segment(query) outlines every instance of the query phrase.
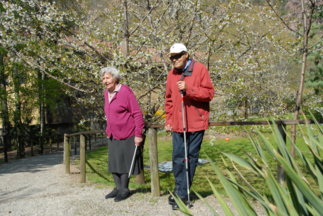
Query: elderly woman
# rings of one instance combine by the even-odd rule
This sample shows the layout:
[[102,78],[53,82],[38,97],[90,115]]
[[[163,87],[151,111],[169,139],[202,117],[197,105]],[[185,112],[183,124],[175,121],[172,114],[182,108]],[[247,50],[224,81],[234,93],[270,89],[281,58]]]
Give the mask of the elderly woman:
[[[106,67],[101,69],[101,74],[103,85],[105,86],[104,95],[105,102],[104,105],[104,110],[106,118],[106,132],[108,140],[108,170],[112,173],[116,187],[110,193],[105,196],[106,199],[111,198],[116,202],[126,199],[131,194],[128,188],[129,180],[128,175],[130,171],[131,164],[135,149],[135,146],[139,146],[143,140],[142,133],[144,126],[144,120],[139,105],[133,92],[128,86],[120,83],[120,72],[114,67]],[[138,175],[142,167],[141,155],[137,156],[133,164],[131,174]]]

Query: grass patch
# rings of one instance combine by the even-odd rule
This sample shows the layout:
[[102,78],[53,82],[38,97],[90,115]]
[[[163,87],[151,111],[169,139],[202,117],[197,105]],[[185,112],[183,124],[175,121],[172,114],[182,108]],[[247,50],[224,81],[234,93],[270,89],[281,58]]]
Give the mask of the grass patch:
[[[209,158],[215,162],[220,169],[228,168],[233,166],[227,166],[222,159],[224,152],[234,154],[243,158],[247,158],[247,155],[256,155],[255,151],[247,135],[243,137],[232,137],[228,142],[224,138],[218,139],[205,138],[202,145],[199,158],[205,159]],[[107,172],[107,147],[104,146],[87,153],[87,160],[89,164],[87,164],[87,181],[103,185],[114,186],[112,175]],[[207,178],[212,182],[216,189],[222,192],[223,188],[215,174],[210,164],[210,163],[198,166],[196,172],[192,189],[204,196],[212,194]],[[172,144],[171,135],[162,131],[158,133],[158,162],[171,161],[172,157]],[[174,178],[172,173],[167,173],[159,172],[161,191],[163,195],[173,190],[174,184]],[[254,187],[261,192],[268,193],[268,189],[264,187],[263,181],[258,177],[252,173],[244,169],[240,170],[243,174]],[[144,172],[146,184],[141,185],[135,184],[135,179],[133,176],[130,181],[130,189],[138,189],[144,192],[150,192],[150,171],[146,168]],[[144,148],[144,164],[149,166],[149,145],[147,138]],[[304,144],[302,139],[296,139],[300,142],[296,144],[306,155],[308,150]],[[270,159],[271,168],[275,174],[277,167],[275,160]],[[264,134],[268,140],[272,140],[275,138],[269,133]],[[269,131],[262,126],[260,127],[261,131]],[[239,180],[238,175],[237,178]]]

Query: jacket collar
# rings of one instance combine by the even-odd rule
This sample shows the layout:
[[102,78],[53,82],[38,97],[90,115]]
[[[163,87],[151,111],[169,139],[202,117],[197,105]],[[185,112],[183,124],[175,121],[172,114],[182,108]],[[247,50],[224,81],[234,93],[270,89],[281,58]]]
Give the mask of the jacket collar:
[[176,73],[182,74],[182,76],[191,76],[192,74],[195,61],[193,59],[189,59],[188,62],[189,65],[188,66],[183,69],[185,70],[174,69]]

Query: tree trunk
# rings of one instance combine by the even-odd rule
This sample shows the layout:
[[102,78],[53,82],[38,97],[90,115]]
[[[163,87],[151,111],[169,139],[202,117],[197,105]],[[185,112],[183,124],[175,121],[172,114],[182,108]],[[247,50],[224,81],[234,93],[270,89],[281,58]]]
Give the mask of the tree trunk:
[[44,127],[45,121],[44,102],[44,73],[40,72],[38,72],[39,90],[39,110],[40,122],[40,126],[39,147],[40,145],[39,153],[42,154],[43,154],[44,150]]
[[15,132],[15,137],[17,145],[17,158],[24,158],[25,156],[25,148],[23,136],[21,117],[21,110],[20,91],[20,87],[21,83],[20,72],[17,65],[14,65],[12,72],[13,85],[14,95],[15,110],[14,113],[14,123],[16,134]]
[[7,97],[7,85],[6,81],[7,81],[4,69],[4,58],[5,54],[4,50],[0,47],[0,99],[1,109],[2,129],[2,140],[4,148],[4,156],[5,162],[8,162],[8,156],[7,152],[10,148],[10,142],[11,144],[10,135],[10,125],[8,108]]
[[122,54],[127,57],[129,54],[129,37],[130,37],[129,33],[129,29],[128,12],[128,0],[123,0],[124,14],[124,39],[121,46]]
[[[299,115],[301,111],[301,107],[303,94],[305,77],[305,74],[307,66],[308,46],[308,38],[310,31],[311,27],[311,23],[312,22],[308,23],[307,15],[305,9],[304,0],[301,0],[302,9],[303,23],[303,44],[302,51],[303,49],[302,58],[302,62],[300,78],[299,88],[297,92],[296,99],[294,114],[294,120],[298,120],[299,119]],[[297,134],[296,129],[297,125],[293,125],[292,128],[292,140],[291,153],[294,157],[295,153],[295,149],[296,139]],[[313,15],[311,12],[311,16]]]
[[245,98],[244,101],[244,119],[248,119],[248,111],[249,107],[247,106],[249,106],[248,102],[248,98]]
[[[122,52],[122,54],[126,57],[128,57],[129,53],[129,40],[130,36],[129,29],[129,25],[128,8],[128,0],[123,0],[124,14],[124,37],[121,48]],[[145,182],[144,177],[144,169],[143,171],[142,169],[140,174],[136,176],[136,181],[138,184],[142,184]],[[125,64],[125,68],[126,70],[126,66]]]

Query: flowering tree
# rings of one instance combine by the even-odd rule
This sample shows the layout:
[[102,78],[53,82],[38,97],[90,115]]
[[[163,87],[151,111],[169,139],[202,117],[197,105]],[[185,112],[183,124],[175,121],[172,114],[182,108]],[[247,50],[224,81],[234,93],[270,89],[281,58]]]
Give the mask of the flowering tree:
[[[2,63],[1,75],[4,79],[3,80],[1,99],[3,105],[2,110],[3,128],[10,129],[9,121],[10,113],[7,109],[15,106],[13,118],[15,122],[15,129],[19,128],[23,116],[25,116],[24,121],[26,123],[30,122],[30,115],[35,107],[35,102],[39,104],[41,128],[41,136],[43,135],[44,115],[44,109],[45,105],[50,105],[49,101],[54,99],[47,97],[46,93],[50,93],[48,86],[44,86],[48,79],[56,80],[56,87],[68,90],[64,86],[71,88],[80,92],[90,92],[82,87],[84,76],[88,77],[90,76],[83,71],[90,70],[98,64],[96,57],[90,57],[94,64],[84,60],[88,54],[86,48],[71,47],[69,41],[70,34],[69,30],[76,26],[74,18],[63,12],[59,11],[49,3],[34,1],[26,1],[22,0],[13,2],[5,1],[0,3],[0,10],[1,14],[0,19],[0,35],[1,39],[0,43]],[[17,145],[22,144],[17,139]],[[18,129],[17,133],[22,133]],[[16,133],[15,137],[20,137]]]
[[190,1],[170,0],[129,0],[95,1],[100,7],[95,7],[90,2],[60,1],[60,6],[36,0],[19,0],[15,1],[1,1],[0,6],[0,64],[0,75],[5,78],[1,80],[2,123],[7,125],[14,115],[7,107],[14,107],[20,117],[16,116],[16,125],[21,118],[23,123],[32,115],[28,114],[37,108],[40,112],[41,132],[45,121],[45,111],[57,109],[59,101],[63,104],[70,100],[69,107],[73,108],[78,123],[91,122],[94,118],[103,120],[102,103],[102,90],[99,71],[102,66],[114,65],[122,71],[124,83],[129,85],[135,92],[146,118],[147,124],[162,121],[164,92],[166,76],[170,66],[168,59],[168,50],[173,42],[182,42],[186,44],[192,57],[207,65],[217,90],[217,95],[212,104],[213,119],[233,117],[248,117],[249,113],[263,116],[274,115],[281,115],[287,112],[285,100],[291,97],[290,65],[287,60],[295,55],[299,38],[284,26],[274,10],[266,4],[240,0],[225,1],[201,0]]
[[[315,23],[320,26],[322,16],[321,11],[323,4],[318,1],[314,0],[306,0],[296,1],[292,0],[288,2],[287,6],[294,11],[286,16],[283,16],[278,13],[274,5],[272,5],[270,1],[266,0],[267,3],[276,14],[279,19],[284,27],[295,34],[299,41],[297,54],[301,54],[301,59],[297,59],[300,63],[301,67],[299,76],[298,87],[296,94],[294,110],[294,120],[299,120],[299,114],[303,112],[302,108],[303,100],[304,89],[308,62],[308,58],[311,54],[319,52],[322,42],[321,38],[322,32],[319,27],[313,28]],[[296,125],[292,125],[292,143],[295,144],[296,142]],[[310,104],[314,105],[323,101],[320,98],[319,101],[315,100],[311,100]],[[294,155],[294,145],[292,145],[292,155]]]
[[[114,26],[113,30],[104,31],[101,27],[101,39],[112,42],[113,64],[124,67],[125,76],[129,85],[140,91],[137,93],[146,112],[151,117],[163,104],[153,102],[163,100],[163,91],[166,74],[169,68],[167,56],[168,49],[173,42],[183,41],[188,47],[192,56],[208,66],[220,96],[224,103],[220,104],[216,102],[213,108],[217,120],[223,113],[226,117],[228,112],[237,113],[242,106],[245,110],[245,117],[248,117],[248,109],[261,115],[283,114],[286,110],[284,99],[290,96],[290,88],[287,81],[288,67],[284,66],[287,56],[293,55],[295,37],[283,28],[275,15],[269,8],[262,5],[254,5],[244,1],[237,0],[223,3],[211,1],[189,1],[185,2],[173,0],[174,1],[128,1],[126,7],[122,4],[108,9],[101,15],[97,15],[100,19],[100,25],[102,25],[102,15],[107,20],[103,26]],[[124,43],[126,51],[126,58],[120,47]],[[155,117],[148,122],[155,122]],[[117,16],[110,16],[117,13]],[[221,80],[217,80],[220,76]]]
[[248,117],[248,112],[252,112],[258,116],[281,115],[287,111],[283,99],[290,96],[290,87],[287,80],[288,73],[285,60],[289,55],[293,55],[293,44],[295,41],[291,34],[278,24],[280,24],[272,11],[267,7],[238,0],[236,1],[225,2],[217,6],[218,10],[210,11],[216,15],[207,17],[201,24],[201,29],[205,29],[205,34],[208,39],[208,55],[201,57],[207,58],[210,70],[216,75],[215,79],[220,78],[216,83],[220,98],[224,101],[223,106],[218,107],[219,117],[222,113],[227,118],[228,112],[234,116],[243,110],[244,118]]

